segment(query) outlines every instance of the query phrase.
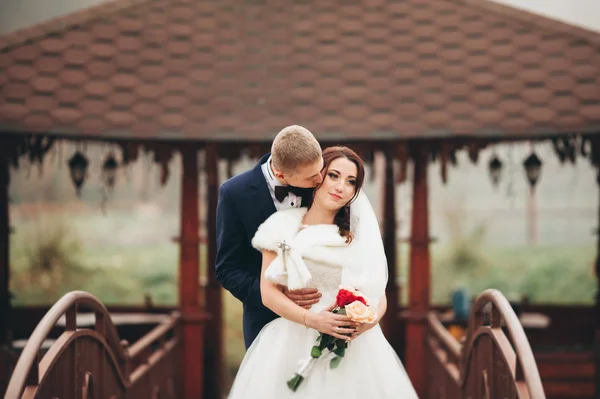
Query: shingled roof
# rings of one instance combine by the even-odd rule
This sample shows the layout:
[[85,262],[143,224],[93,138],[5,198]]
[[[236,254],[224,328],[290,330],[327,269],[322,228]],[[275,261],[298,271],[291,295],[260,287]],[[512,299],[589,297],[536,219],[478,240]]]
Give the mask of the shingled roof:
[[296,123],[309,127],[320,138],[402,138],[476,136],[515,139],[538,135],[600,132],[600,34],[482,0],[325,0],[119,0],[20,31],[0,38],[0,132],[48,132],[65,136],[97,136],[149,139],[268,140],[285,125]]

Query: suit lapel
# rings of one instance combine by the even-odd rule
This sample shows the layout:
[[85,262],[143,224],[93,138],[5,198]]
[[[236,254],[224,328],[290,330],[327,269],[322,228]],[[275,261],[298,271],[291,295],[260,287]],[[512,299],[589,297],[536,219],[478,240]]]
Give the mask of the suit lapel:
[[261,219],[258,224],[263,222],[276,211],[274,203],[268,188],[266,180],[262,171],[261,165],[267,161],[270,155],[271,154],[267,154],[262,157],[257,165],[252,169],[251,176],[251,182],[250,184],[253,192],[254,202],[260,211]]

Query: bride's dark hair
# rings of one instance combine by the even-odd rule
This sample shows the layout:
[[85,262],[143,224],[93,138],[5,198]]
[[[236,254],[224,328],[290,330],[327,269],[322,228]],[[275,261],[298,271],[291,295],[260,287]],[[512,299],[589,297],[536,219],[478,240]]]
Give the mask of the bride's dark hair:
[[[347,147],[343,146],[334,146],[323,149],[323,168],[321,172],[325,178],[330,165],[333,161],[339,158],[345,158],[352,162],[356,165],[357,169],[356,183],[354,187],[355,191],[354,195],[348,203],[340,209],[334,218],[334,223],[338,226],[340,235],[346,238],[346,242],[349,243],[353,240],[353,236],[350,230],[350,205],[358,195],[363,185],[365,173],[363,161],[354,151]],[[315,191],[319,189],[321,185],[321,183],[315,187]],[[309,205],[309,207],[312,206],[312,198]]]

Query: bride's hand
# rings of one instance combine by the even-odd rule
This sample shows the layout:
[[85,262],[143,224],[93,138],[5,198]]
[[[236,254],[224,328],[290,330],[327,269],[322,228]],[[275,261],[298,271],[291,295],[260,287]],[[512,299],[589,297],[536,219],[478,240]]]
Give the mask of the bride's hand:
[[356,329],[356,331],[350,336],[351,340],[355,339],[362,334],[367,331],[374,327],[377,323],[361,323]]
[[307,323],[307,327],[314,329],[322,333],[330,335],[343,340],[350,340],[350,334],[356,333],[356,327],[358,323],[353,322],[348,316],[331,313],[335,306],[335,303],[334,303],[317,314],[308,312],[306,319]]

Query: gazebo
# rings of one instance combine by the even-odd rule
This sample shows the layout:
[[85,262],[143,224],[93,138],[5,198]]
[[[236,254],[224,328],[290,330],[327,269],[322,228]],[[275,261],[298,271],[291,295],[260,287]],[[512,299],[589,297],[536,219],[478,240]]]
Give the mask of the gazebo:
[[[409,343],[405,351],[405,366],[419,393],[426,392],[426,315],[430,306],[430,273],[427,164],[433,159],[441,159],[444,181],[457,151],[466,148],[475,163],[480,149],[497,142],[553,140],[558,156],[577,153],[600,165],[600,34],[483,0],[367,0],[359,2],[269,1],[117,0],[0,37],[0,172],[0,339],[4,341],[9,324],[9,254],[8,171],[23,155],[39,161],[56,140],[115,142],[123,147],[123,160],[134,160],[141,148],[155,153],[154,160],[166,169],[174,151],[181,153],[183,162],[179,275],[179,306],[183,327],[184,384],[186,397],[219,396],[223,354],[221,289],[214,277],[215,221],[218,158],[233,162],[246,150],[256,157],[267,151],[274,135],[287,124],[301,124],[313,131],[323,146],[345,142],[370,159],[375,151],[386,154],[385,212],[383,231],[389,263],[388,308],[384,330],[396,349],[403,348],[402,334]],[[406,324],[405,335],[398,331],[399,290],[396,284],[395,184],[406,180],[408,162],[414,164],[410,275],[409,310],[401,315]],[[204,300],[199,299],[199,167],[207,174],[208,219],[208,277]],[[71,164],[74,182],[81,180],[87,164],[84,153]],[[600,324],[600,291],[595,303]],[[204,151],[204,162],[199,166],[198,151]]]

